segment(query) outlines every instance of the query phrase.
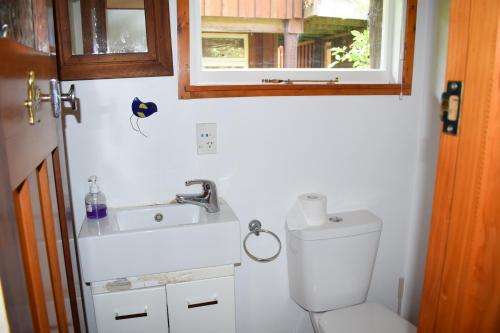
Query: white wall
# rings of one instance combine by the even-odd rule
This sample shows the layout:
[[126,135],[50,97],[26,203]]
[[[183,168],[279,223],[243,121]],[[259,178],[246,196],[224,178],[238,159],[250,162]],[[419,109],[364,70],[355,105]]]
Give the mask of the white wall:
[[421,294],[425,269],[429,231],[432,209],[436,162],[440,125],[439,118],[440,98],[444,88],[448,37],[449,7],[450,0],[439,0],[435,6],[428,6],[426,16],[431,17],[430,13],[436,13],[433,25],[435,29],[429,28],[429,32],[425,35],[434,46],[428,50],[425,59],[425,66],[433,69],[423,73],[422,78],[428,88],[424,91],[420,100],[419,109],[431,110],[427,112],[419,119],[419,130],[417,148],[418,155],[416,175],[414,179],[413,194],[413,205],[410,218],[410,227],[408,237],[408,247],[405,272],[406,280],[405,292],[406,296],[402,309],[403,315],[414,322],[418,322]]
[[[420,195],[432,196],[432,186],[421,187],[416,184],[417,175],[422,178],[433,177],[436,136],[428,134],[427,126],[436,126],[438,119],[429,115],[437,111],[420,101],[429,99],[430,88],[427,79],[432,65],[426,60],[433,44],[433,5],[426,1],[419,1],[413,96],[399,100],[397,96],[282,97],[215,99],[180,101],[177,97],[177,77],[167,77],[85,81],[75,82],[81,105],[81,118],[79,124],[72,116],[65,119],[72,193],[78,230],[84,215],[83,195],[88,191],[87,177],[94,173],[100,177],[101,189],[107,194],[109,207],[169,202],[177,192],[185,192],[184,181],[196,177],[216,180],[220,195],[228,201],[240,218],[244,238],[250,219],[259,218],[265,227],[274,231],[285,241],[284,220],[297,195],[307,191],[322,192],[328,196],[328,210],[332,212],[367,207],[383,219],[384,227],[369,295],[370,300],[379,302],[395,310],[397,305],[398,277],[411,273],[410,241],[416,238],[428,221],[414,222],[420,211],[416,197]],[[279,333],[312,332],[307,314],[290,299],[288,289],[286,255],[284,251],[276,261],[266,264],[255,263],[242,253],[242,265],[236,269],[237,328],[239,333],[262,332]],[[218,155],[197,156],[195,142],[195,126],[196,122],[216,122],[218,126]],[[139,123],[149,138],[144,138],[129,127],[130,103],[135,96],[158,103],[159,112]],[[171,18],[173,37],[176,42],[176,18]],[[175,1],[170,1],[170,13],[176,13]],[[423,155],[428,157],[424,163],[420,163]]]

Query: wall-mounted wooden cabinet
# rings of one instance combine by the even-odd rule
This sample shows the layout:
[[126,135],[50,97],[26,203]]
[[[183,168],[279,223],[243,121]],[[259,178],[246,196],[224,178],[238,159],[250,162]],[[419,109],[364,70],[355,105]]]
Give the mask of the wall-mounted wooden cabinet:
[[168,1],[156,0],[62,0],[55,2],[56,27],[58,40],[57,49],[61,80],[75,80],[173,75],[169,12]]

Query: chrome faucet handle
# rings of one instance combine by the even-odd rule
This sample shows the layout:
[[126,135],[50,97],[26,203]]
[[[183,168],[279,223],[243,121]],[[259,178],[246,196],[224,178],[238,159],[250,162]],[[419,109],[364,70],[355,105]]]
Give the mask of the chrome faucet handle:
[[213,181],[201,179],[197,179],[193,180],[185,181],[185,185],[188,186],[198,184],[202,185],[203,192],[197,195],[196,194],[186,195],[177,195],[176,199],[178,203],[191,203],[201,205],[206,208],[208,212],[213,213],[219,211],[219,203],[216,185]]
[[189,180],[185,182],[185,185],[188,186],[198,184],[202,185],[202,186],[204,189],[206,185],[207,186],[210,188],[215,188],[216,186],[214,182],[209,180],[201,179],[195,179],[193,180]]
[[185,185],[188,186],[198,184],[202,185],[203,193],[202,191],[201,196],[206,197],[210,200],[217,200],[217,190],[215,182],[209,180],[201,179],[195,179],[193,180],[189,180],[185,182]]

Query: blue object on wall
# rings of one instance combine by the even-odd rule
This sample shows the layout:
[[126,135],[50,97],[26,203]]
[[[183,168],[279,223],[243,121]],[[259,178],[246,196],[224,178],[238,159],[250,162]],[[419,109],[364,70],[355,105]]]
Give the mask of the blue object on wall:
[[[145,137],[148,136],[141,131],[139,124],[139,120],[143,118],[147,118],[158,111],[156,104],[152,102],[148,102],[144,103],[139,98],[135,97],[133,101],[131,106],[133,114],[130,117],[130,123],[133,130],[140,133]],[[135,126],[132,119],[134,116],[136,117]]]

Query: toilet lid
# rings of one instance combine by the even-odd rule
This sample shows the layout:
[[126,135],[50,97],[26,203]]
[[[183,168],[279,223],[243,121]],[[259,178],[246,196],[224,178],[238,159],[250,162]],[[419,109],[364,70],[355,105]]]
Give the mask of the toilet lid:
[[318,321],[321,333],[363,333],[367,332],[372,333],[416,333],[416,327],[385,307],[372,303],[364,303],[359,305],[322,313]]

